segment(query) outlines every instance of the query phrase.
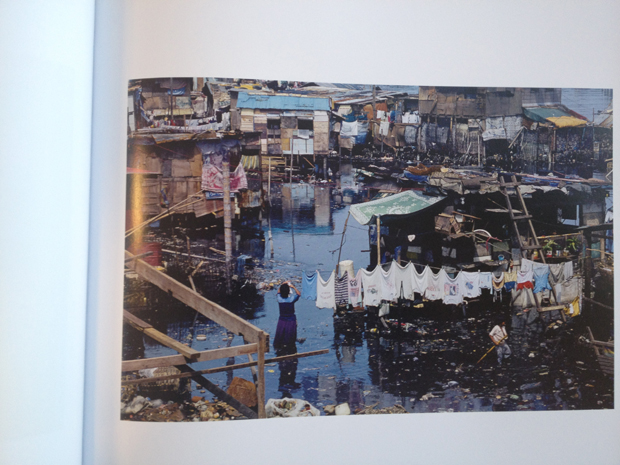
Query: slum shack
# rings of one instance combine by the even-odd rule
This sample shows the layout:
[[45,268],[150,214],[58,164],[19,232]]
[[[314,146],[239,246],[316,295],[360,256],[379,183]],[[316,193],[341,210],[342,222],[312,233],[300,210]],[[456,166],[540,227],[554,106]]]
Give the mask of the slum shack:
[[[607,408],[614,405],[608,377],[613,375],[613,286],[611,182],[591,169],[610,159],[612,111],[604,93],[589,93],[603,109],[590,120],[583,109],[565,105],[571,93],[556,89],[418,87],[414,89],[317,83],[193,78],[132,81],[129,117],[125,326],[123,419],[142,404],[137,420],[151,421],[262,417],[295,409],[310,414],[351,414],[556,408]],[[293,353],[267,358],[265,340],[280,327],[280,287],[285,281],[299,288],[302,297],[295,303],[298,334]],[[514,365],[500,368],[480,355],[491,349],[489,335],[497,317],[508,322]],[[160,390],[163,399],[182,393],[184,405],[165,412],[135,396]],[[156,372],[140,373],[170,360],[145,335],[177,353],[173,366],[157,366]],[[302,343],[306,354],[321,355],[317,362],[298,362]],[[229,196],[222,183],[227,171]]]

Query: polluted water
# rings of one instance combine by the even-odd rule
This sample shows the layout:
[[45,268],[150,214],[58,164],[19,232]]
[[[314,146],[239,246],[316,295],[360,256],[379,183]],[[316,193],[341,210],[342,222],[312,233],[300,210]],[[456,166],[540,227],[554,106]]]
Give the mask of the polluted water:
[[[336,413],[337,407],[350,414],[593,409],[613,408],[613,382],[596,370],[592,352],[575,342],[574,322],[552,321],[511,314],[509,299],[494,303],[489,291],[483,290],[483,295],[466,305],[444,305],[440,302],[399,300],[381,321],[375,311],[336,311],[317,308],[313,300],[300,299],[296,302],[297,338],[293,353],[330,349],[325,354],[265,364],[265,399],[303,399],[323,415]],[[356,185],[353,167],[343,164],[337,183],[284,183],[271,185],[270,206],[258,219],[234,226],[235,264],[232,295],[226,295],[222,280],[197,273],[192,280],[198,291],[271,335],[275,335],[279,316],[277,289],[282,282],[289,281],[301,290],[302,274],[317,271],[326,280],[341,260],[352,260],[356,271],[371,264],[368,228],[348,218],[350,204],[362,201],[367,194]],[[144,299],[149,309],[142,317],[162,332],[198,351],[241,345],[244,339],[211,322],[153,286],[126,279],[126,304]],[[143,419],[128,400],[143,397],[143,413],[157,401],[169,406],[185,405],[184,416],[166,421],[244,418],[219,400],[199,382],[180,379],[166,387],[127,387],[123,418]],[[223,250],[223,229],[214,226],[197,232],[190,227],[173,226],[150,229],[150,234],[167,249],[183,250],[190,238],[191,253],[203,257],[210,249]],[[128,328],[124,330],[123,360],[173,355],[177,353]],[[493,345],[488,335],[499,315],[506,320],[512,354],[500,367],[494,350],[477,363]],[[250,367],[208,375],[208,380],[225,391],[236,376],[251,381],[254,375]],[[183,258],[169,257],[168,273],[186,285],[192,269]],[[223,359],[190,364],[195,371],[222,366]],[[226,365],[248,362],[247,355],[225,360]],[[266,360],[279,355],[271,344]]]

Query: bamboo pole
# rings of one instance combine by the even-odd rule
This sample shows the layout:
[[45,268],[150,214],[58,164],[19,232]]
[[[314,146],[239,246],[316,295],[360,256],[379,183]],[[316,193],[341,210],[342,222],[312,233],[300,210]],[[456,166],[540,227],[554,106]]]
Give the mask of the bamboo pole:
[[339,251],[338,260],[336,266],[336,277],[338,276],[340,260],[341,256],[341,252],[345,235],[348,221],[350,214],[350,209],[347,216],[347,217],[345,221],[343,231],[342,233],[340,246]]
[[380,217],[381,216],[377,215],[377,221],[376,219],[377,225],[377,266],[381,266],[381,258],[380,243],[381,239],[380,222]]
[[[183,373],[158,377],[122,380],[120,385],[135,385],[154,382],[155,381],[164,381],[174,379],[180,379],[193,376],[191,374]],[[252,362],[248,362],[196,371],[193,373],[198,374],[210,374],[233,370],[248,368],[259,365],[257,360]],[[287,360],[325,354],[329,352],[329,349],[322,349],[320,350],[275,357],[270,359],[263,359],[264,364],[270,363],[274,363]],[[187,366],[185,365],[177,365],[180,367]]]

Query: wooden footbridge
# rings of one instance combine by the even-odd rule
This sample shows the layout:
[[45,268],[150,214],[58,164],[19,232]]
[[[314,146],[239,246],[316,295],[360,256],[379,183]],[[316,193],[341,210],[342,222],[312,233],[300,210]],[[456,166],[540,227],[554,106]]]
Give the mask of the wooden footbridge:
[[[136,273],[140,278],[158,287],[204,316],[225,328],[230,332],[243,337],[245,344],[236,346],[204,351],[197,351],[156,330],[149,324],[124,309],[124,321],[161,344],[178,351],[178,355],[132,360],[122,362],[122,372],[128,372],[144,369],[176,366],[182,373],[154,378],[147,378],[122,381],[122,385],[149,383],[171,379],[190,378],[201,384],[212,393],[248,418],[265,418],[265,382],[264,367],[266,362],[273,362],[327,353],[328,349],[277,357],[265,361],[265,353],[269,351],[269,334],[217,304],[208,300],[192,289],[184,285],[127,251],[125,251],[125,266]],[[244,368],[252,368],[257,391],[258,414],[208,380],[205,374]],[[220,359],[226,359],[237,356],[247,356],[249,362],[197,371],[187,364]],[[251,356],[256,353],[256,360]]]

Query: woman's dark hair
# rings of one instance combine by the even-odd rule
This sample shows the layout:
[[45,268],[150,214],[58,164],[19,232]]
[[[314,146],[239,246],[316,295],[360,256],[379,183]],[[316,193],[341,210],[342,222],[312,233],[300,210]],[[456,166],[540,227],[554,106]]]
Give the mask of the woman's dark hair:
[[287,283],[285,283],[280,286],[279,291],[280,295],[284,298],[287,298],[289,295],[290,289]]

